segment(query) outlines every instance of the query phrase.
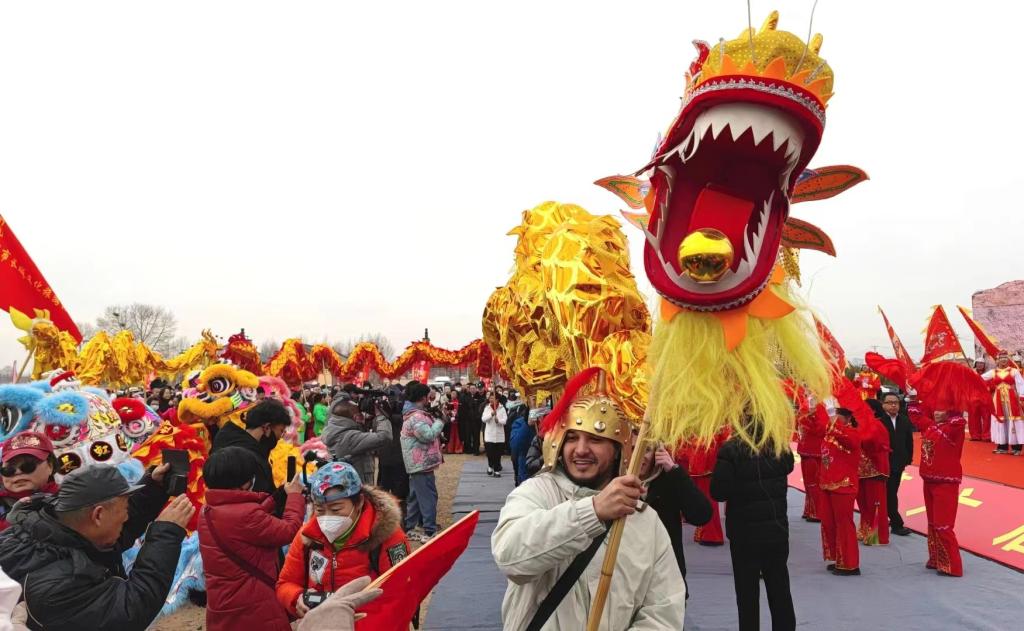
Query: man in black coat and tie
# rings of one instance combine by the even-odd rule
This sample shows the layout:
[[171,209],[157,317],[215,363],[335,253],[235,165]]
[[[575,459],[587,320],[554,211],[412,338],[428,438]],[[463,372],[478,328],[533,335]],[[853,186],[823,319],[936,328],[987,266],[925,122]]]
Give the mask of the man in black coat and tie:
[[882,394],[880,406],[874,407],[876,416],[889,433],[890,445],[890,473],[887,483],[887,501],[891,532],[896,535],[907,536],[912,532],[905,526],[899,509],[898,492],[904,468],[911,463],[913,455],[913,427],[906,413],[902,408],[899,394],[886,392]]

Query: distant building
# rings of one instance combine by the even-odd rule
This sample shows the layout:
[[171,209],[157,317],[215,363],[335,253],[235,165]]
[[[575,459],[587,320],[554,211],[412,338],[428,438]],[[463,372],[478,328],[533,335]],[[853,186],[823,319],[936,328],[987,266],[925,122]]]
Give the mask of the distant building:
[[[1024,355],[1024,280],[1016,280],[1004,283],[995,288],[980,291],[973,294],[972,299],[973,316],[990,336],[994,338],[1001,348]],[[975,341],[975,357],[981,357],[985,355],[984,351]],[[993,364],[990,357],[988,363]]]

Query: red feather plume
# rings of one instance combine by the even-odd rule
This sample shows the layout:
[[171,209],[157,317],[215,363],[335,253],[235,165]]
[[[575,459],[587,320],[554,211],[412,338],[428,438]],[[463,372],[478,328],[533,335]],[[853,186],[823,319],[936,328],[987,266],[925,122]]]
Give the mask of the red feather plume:
[[545,416],[540,425],[540,433],[543,437],[554,427],[576,399],[579,392],[582,388],[592,381],[601,369],[597,367],[591,367],[582,371],[568,381],[561,396],[549,414]]
[[972,416],[976,415],[985,420],[994,414],[991,396],[985,382],[974,370],[957,362],[943,361],[926,365],[909,378],[909,384],[917,391],[919,399],[931,410],[958,411],[965,411]]
[[908,378],[906,365],[897,359],[891,359],[874,352],[868,352],[865,356],[865,362],[869,368],[896,384],[903,390],[907,391],[907,380]]

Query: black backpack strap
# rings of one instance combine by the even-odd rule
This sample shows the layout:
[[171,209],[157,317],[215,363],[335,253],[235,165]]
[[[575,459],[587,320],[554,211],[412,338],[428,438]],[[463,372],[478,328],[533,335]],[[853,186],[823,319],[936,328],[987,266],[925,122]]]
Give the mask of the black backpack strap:
[[369,565],[373,577],[378,577],[380,574],[379,558],[380,560],[381,547],[377,546],[369,550]]
[[570,565],[560,577],[546,597],[541,603],[536,613],[525,631],[539,631],[554,612],[591,561],[607,535],[607,529],[593,540],[589,547],[577,556]]

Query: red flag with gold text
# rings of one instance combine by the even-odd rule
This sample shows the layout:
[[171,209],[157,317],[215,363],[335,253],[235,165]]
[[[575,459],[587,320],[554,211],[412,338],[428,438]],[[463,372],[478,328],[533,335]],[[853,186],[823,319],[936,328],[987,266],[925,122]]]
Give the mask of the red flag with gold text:
[[941,305],[936,305],[927,327],[925,337],[925,348],[924,355],[921,360],[921,365],[936,361],[965,358],[965,354],[944,310]]
[[380,587],[384,593],[376,599],[357,611],[368,615],[356,623],[356,631],[407,631],[411,620],[420,603],[451,568],[467,547],[479,519],[479,511],[473,511],[451,526],[440,532],[421,547],[376,579],[369,587]]
[[909,353],[902,343],[881,307],[878,307],[879,312],[882,316],[888,334],[897,360],[904,364],[907,370],[907,375],[911,374],[916,370],[916,366]]
[[68,332],[76,341],[81,342],[82,335],[56,295],[1,215],[0,218],[0,308],[9,312],[12,307],[31,317],[35,316],[34,309],[49,310],[49,318],[57,328]]

